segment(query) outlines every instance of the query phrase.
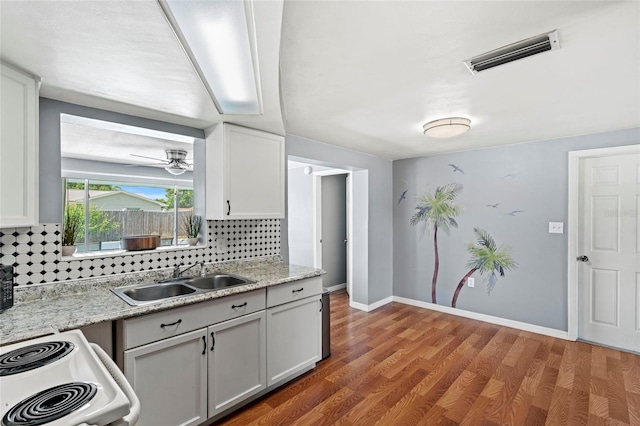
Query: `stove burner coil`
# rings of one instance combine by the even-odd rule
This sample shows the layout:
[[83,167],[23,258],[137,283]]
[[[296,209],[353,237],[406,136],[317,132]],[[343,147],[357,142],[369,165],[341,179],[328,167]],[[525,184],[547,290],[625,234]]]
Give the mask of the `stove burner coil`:
[[35,369],[53,362],[65,356],[73,350],[75,346],[72,342],[64,341],[53,341],[25,346],[0,355],[0,376],[7,376],[24,372]]
[[2,419],[2,425],[11,426],[36,426],[45,424],[61,418],[75,411],[83,406],[95,396],[97,392],[97,387],[94,383],[80,382],[72,382],[47,389],[31,396],[25,399],[13,407],[6,413]]

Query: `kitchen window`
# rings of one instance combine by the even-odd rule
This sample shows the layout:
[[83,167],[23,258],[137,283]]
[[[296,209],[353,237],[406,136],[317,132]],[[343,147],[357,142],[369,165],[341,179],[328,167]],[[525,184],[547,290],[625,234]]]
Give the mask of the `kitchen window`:
[[108,256],[121,253],[123,249],[121,241],[123,237],[154,235],[160,236],[160,247],[165,249],[178,248],[183,249],[187,244],[188,237],[186,219],[201,211],[204,203],[202,185],[194,192],[194,147],[196,143],[203,144],[204,140],[166,132],[64,114],[60,115],[60,149],[63,208],[63,223],[74,218],[79,228],[75,240],[76,256]]
[[80,224],[76,244],[78,253],[121,249],[121,238],[126,236],[147,235],[160,235],[160,246],[177,246],[186,245],[187,231],[185,224],[186,218],[193,215],[193,187],[181,186],[144,185],[128,182],[70,178],[63,178],[65,214],[76,219]]

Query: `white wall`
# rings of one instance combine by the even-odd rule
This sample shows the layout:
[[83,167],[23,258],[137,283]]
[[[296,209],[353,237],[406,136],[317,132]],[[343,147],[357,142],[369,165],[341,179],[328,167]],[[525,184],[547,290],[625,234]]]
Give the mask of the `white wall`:
[[313,217],[314,213],[313,208],[313,174],[305,175],[303,167],[288,170],[288,184],[287,188],[288,198],[287,210],[288,230],[289,263],[305,266],[313,267],[314,263],[313,246],[314,242],[313,235]]

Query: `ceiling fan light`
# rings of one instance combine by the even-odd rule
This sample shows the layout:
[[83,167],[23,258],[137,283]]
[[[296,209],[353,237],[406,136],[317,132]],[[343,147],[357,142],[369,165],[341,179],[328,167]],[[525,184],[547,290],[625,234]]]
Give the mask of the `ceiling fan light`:
[[423,125],[424,132],[427,136],[437,138],[448,138],[457,136],[467,132],[470,128],[470,120],[466,118],[456,117],[434,120]]
[[165,170],[169,172],[171,174],[177,176],[182,174],[186,172],[186,169],[178,166],[176,165],[171,165],[173,166],[165,167]]

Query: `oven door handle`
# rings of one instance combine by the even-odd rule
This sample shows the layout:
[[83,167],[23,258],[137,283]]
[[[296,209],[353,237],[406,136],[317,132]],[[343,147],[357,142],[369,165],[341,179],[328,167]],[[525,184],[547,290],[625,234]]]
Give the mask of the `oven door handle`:
[[112,423],[112,426],[131,426],[137,423],[140,413],[140,401],[129,383],[126,379],[124,375],[119,369],[115,363],[106,353],[101,347],[94,343],[89,343],[92,348],[124,393],[129,400],[131,404],[129,413],[121,419]]

